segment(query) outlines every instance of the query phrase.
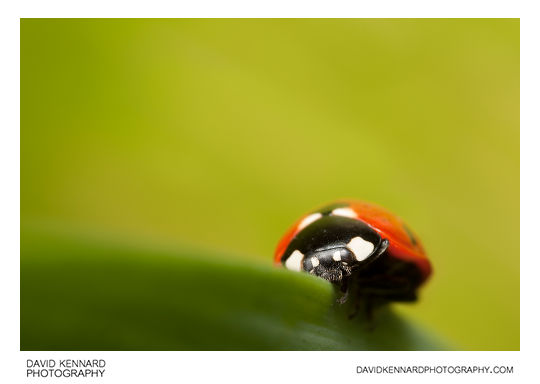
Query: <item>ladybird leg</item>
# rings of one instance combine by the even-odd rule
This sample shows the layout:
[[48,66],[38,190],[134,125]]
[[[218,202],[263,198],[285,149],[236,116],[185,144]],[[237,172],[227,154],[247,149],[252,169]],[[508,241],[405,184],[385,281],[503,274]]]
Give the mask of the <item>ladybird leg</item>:
[[353,312],[348,315],[348,319],[350,320],[356,317],[360,312],[360,308],[362,305],[364,312],[364,317],[366,326],[366,330],[372,332],[375,328],[374,314],[375,304],[375,300],[373,296],[367,295],[363,295],[357,302],[356,300]]
[[354,318],[358,315],[360,306],[360,303],[357,301],[356,300],[354,307],[353,312],[352,312],[348,315],[348,319],[350,320]]
[[375,329],[374,328],[374,301],[372,297],[371,296],[367,296],[365,302],[365,314],[368,325],[368,329],[371,330]]
[[374,313],[374,301],[372,297],[368,295],[361,297],[361,300],[357,301],[355,305],[354,311],[348,316],[349,319],[353,319],[355,317],[359,314],[361,304],[363,304],[366,331],[372,332],[375,328]]
[[341,293],[342,291],[342,295],[341,297],[337,299],[337,303],[341,305],[345,304],[347,302],[349,294],[349,288],[348,279],[343,279],[340,289]]
[[349,291],[345,291],[347,292],[343,293],[341,297],[337,299],[337,303],[341,305],[345,304],[346,303],[348,299]]

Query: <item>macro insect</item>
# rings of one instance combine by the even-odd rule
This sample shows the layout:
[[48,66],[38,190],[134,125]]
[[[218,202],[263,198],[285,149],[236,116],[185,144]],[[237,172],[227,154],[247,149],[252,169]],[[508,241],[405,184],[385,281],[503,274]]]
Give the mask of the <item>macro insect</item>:
[[276,248],[274,262],[290,270],[301,271],[320,277],[338,286],[343,294],[339,300],[340,304],[346,302],[351,295],[362,298],[373,305],[390,301],[416,301],[418,287],[424,283],[430,275],[432,270],[431,265],[418,238],[401,219],[384,209],[374,204],[361,201],[344,201],[329,205],[301,217],[284,235]]

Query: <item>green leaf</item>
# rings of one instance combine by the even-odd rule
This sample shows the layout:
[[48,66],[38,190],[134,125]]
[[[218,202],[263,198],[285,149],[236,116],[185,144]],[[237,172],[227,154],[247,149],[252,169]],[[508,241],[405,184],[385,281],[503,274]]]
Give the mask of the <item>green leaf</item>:
[[88,236],[73,230],[52,230],[50,225],[42,228],[24,228],[21,232],[21,350],[393,350],[444,349],[445,345],[428,333],[404,320],[387,307],[377,310],[373,323],[366,320],[361,311],[354,319],[347,318],[348,308],[336,304],[336,292],[331,284],[319,278],[274,267],[270,262],[263,264],[228,255],[196,250],[142,244],[134,240],[112,240],[104,236]]

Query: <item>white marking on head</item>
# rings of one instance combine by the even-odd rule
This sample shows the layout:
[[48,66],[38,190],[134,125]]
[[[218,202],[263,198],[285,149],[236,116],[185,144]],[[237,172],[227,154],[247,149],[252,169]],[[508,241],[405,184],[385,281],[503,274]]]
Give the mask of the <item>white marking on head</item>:
[[357,214],[356,213],[353,209],[347,207],[343,207],[341,208],[337,208],[332,211],[332,215],[339,216],[341,216],[353,218],[358,218]]
[[298,226],[298,231],[301,230],[310,224],[322,217],[322,214],[320,213],[315,213],[309,215],[302,220]]
[[304,256],[300,251],[296,250],[287,258],[286,262],[285,260],[285,265],[287,269],[297,271],[301,271],[302,269],[302,263]]
[[338,250],[334,252],[333,257],[332,257],[334,261],[341,261],[341,252]]
[[313,268],[315,268],[320,264],[318,258],[316,257],[311,257],[310,261],[311,261]]
[[355,237],[346,245],[353,253],[358,261],[362,261],[366,259],[374,250],[374,246],[371,242],[367,241],[360,237]]

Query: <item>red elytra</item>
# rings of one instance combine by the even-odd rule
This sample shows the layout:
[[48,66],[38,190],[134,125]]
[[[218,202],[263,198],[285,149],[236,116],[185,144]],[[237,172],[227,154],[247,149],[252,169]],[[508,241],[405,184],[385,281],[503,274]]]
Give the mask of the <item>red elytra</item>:
[[[431,274],[431,265],[428,259],[421,243],[416,236],[405,224],[400,218],[383,208],[374,204],[361,201],[347,200],[335,205],[350,208],[356,215],[356,219],[360,220],[371,227],[382,237],[389,241],[387,252],[391,257],[415,264],[422,275],[422,281],[425,281]],[[310,214],[306,214],[294,223],[280,240],[275,252],[274,262],[281,265],[281,259],[290,242],[291,242],[300,230],[300,223]]]

